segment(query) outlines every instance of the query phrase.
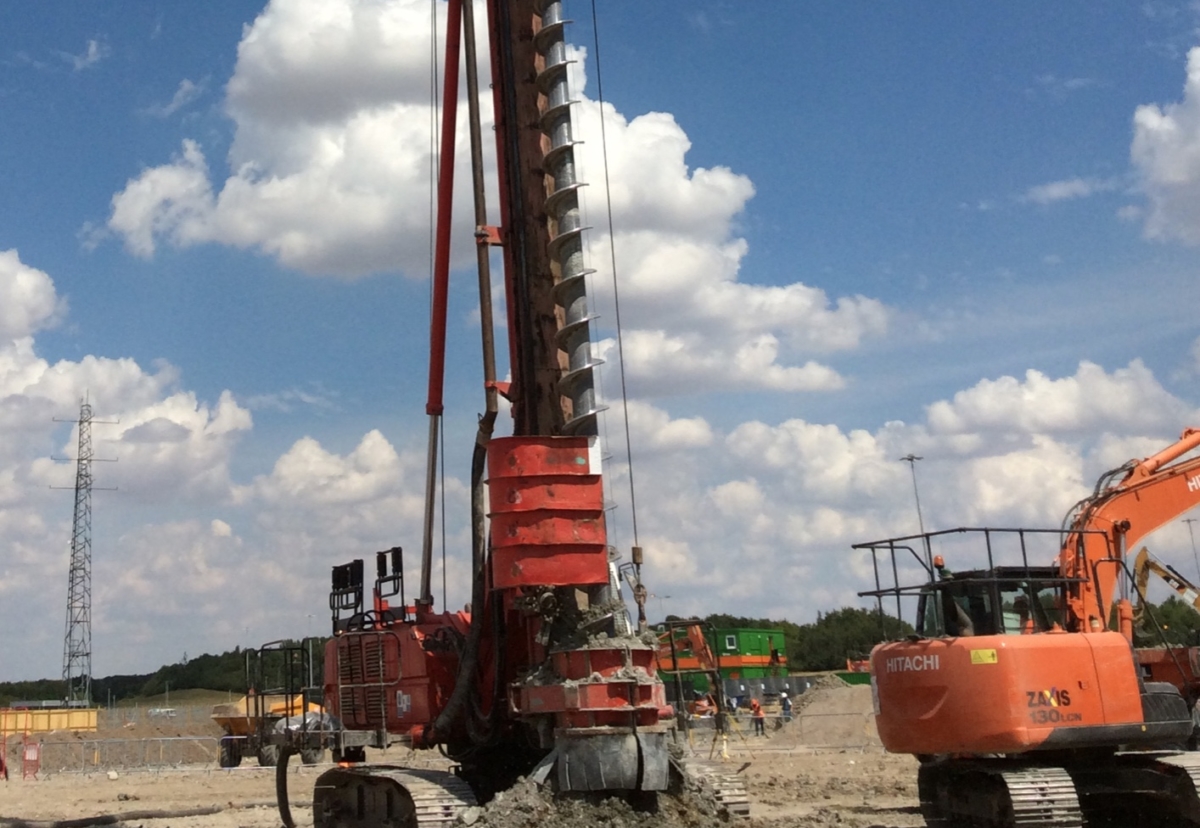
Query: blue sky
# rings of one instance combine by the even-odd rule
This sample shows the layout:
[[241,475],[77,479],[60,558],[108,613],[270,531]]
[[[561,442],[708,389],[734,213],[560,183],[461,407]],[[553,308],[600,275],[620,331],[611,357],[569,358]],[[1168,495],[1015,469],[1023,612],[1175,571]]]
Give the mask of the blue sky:
[[[1188,3],[815,4],[604,0],[598,11],[618,268],[626,329],[638,508],[652,587],[672,612],[768,613],[801,621],[852,601],[868,575],[849,544],[914,529],[910,481],[897,456],[917,451],[927,526],[1054,524],[1104,469],[1154,451],[1200,420],[1200,328],[1194,320],[1200,193],[1200,52],[1188,86],[1189,50],[1200,45],[1200,15]],[[51,417],[70,417],[85,392],[121,425],[96,428],[98,453],[121,458],[96,470],[121,492],[95,496],[95,645],[97,673],[146,670],[177,657],[295,634],[323,613],[327,566],[398,543],[418,549],[428,299],[428,0],[262,0],[190,7],[149,3],[4,5],[0,39],[0,405],[0,551],[0,614],[33,645],[5,657],[6,679],[54,675],[60,668],[61,618],[18,611],[16,597],[35,587],[52,608],[65,588],[71,502],[46,487],[70,483],[71,435]],[[460,186],[447,433],[450,605],[463,601],[464,475],[480,393],[467,203]],[[587,82],[578,111],[600,321],[597,348],[614,361],[592,7],[574,0],[567,5]],[[631,543],[620,407],[610,400],[612,528],[621,547]],[[1190,561],[1187,533],[1173,525],[1155,543],[1161,558]]]

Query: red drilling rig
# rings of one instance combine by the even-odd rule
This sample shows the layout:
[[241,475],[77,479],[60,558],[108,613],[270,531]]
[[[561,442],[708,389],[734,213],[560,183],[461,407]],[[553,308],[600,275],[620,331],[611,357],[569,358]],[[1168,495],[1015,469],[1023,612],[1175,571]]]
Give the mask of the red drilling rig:
[[[472,2],[449,0],[428,397],[429,433],[426,520],[418,594],[411,607],[405,601],[401,550],[378,553],[374,585],[367,589],[362,560],[334,568],[331,598],[334,634],[325,651],[324,703],[338,726],[295,731],[287,738],[291,751],[315,741],[331,747],[340,766],[321,775],[312,798],[316,828],[442,823],[529,774],[563,792],[619,792],[641,799],[667,789],[674,764],[669,753],[674,713],[658,675],[655,642],[638,636],[645,626],[640,550],[635,547],[628,570],[639,606],[639,630],[634,630],[619,594],[619,582],[606,534],[588,303],[575,161],[563,12],[561,0],[488,0],[500,212],[499,226],[487,222]],[[460,44],[465,49],[481,316],[485,412],[479,421],[471,467],[472,600],[466,612],[435,612],[431,588],[434,481],[440,428]],[[511,383],[497,382],[494,358],[489,247],[502,247]],[[439,748],[459,766],[455,774],[365,763],[366,747]],[[513,436],[493,437],[499,394],[511,402]],[[292,823],[286,804],[286,747],[277,778],[285,826]]]

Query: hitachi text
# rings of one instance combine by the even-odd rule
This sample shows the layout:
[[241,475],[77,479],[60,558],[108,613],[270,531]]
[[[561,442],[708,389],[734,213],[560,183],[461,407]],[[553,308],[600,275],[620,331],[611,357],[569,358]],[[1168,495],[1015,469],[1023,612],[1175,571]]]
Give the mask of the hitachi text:
[[900,672],[912,672],[931,671],[940,669],[939,655],[933,654],[921,656],[900,656],[888,658],[885,663],[885,668],[887,673]]

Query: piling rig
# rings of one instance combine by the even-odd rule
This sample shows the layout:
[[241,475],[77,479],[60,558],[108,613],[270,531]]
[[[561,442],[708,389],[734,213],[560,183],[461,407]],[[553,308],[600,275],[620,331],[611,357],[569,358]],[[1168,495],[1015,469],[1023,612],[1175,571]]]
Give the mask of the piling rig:
[[[330,748],[339,764],[316,782],[313,803],[316,828],[401,825],[407,828],[451,821],[462,808],[485,800],[527,774],[563,792],[605,792],[643,800],[665,790],[681,767],[669,757],[673,714],[659,678],[655,640],[646,634],[640,548],[622,568],[640,606],[635,630],[620,598],[617,568],[606,534],[595,386],[583,238],[576,171],[563,4],[557,0],[487,0],[501,223],[489,225],[486,209],[473,3],[448,0],[442,145],[435,249],[428,402],[429,431],[425,523],[416,600],[406,601],[402,550],[377,553],[374,583],[368,586],[362,560],[334,567],[330,600],[334,636],[325,650],[325,710],[339,725],[319,732],[292,731],[276,773],[283,824],[294,825],[287,804],[287,754],[314,744]],[[471,466],[472,596],[467,610],[435,612],[431,587],[433,506],[442,403],[459,53],[465,52],[482,337],[484,413],[479,419]],[[489,247],[502,248],[511,382],[496,381]],[[367,748],[439,748],[457,765],[454,774],[365,763]],[[512,405],[512,436],[493,437],[500,394]],[[722,795],[741,783],[721,777],[715,784]]]

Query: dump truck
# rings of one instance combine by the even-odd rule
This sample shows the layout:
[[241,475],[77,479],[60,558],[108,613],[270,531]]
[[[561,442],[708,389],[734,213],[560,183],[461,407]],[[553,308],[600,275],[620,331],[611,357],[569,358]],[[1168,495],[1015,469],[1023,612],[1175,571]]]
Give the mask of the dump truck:
[[[278,746],[271,743],[267,736],[281,720],[301,716],[305,713],[320,713],[320,706],[304,700],[302,694],[287,695],[283,694],[260,695],[248,694],[234,702],[215,705],[211,717],[225,731],[219,742],[219,766],[225,768],[238,767],[245,756],[255,756],[260,766],[276,766],[279,754]],[[300,752],[304,764],[314,764],[320,761],[322,750],[310,748]]]
[[[303,680],[310,674],[308,656],[311,647],[280,641],[267,644],[257,650],[247,650],[245,654],[246,694],[236,701],[214,705],[212,719],[224,731],[219,744],[219,765],[224,768],[238,767],[244,757],[254,756],[263,767],[275,766],[279,758],[279,741],[270,735],[283,728],[311,723],[322,718],[323,705]],[[298,751],[304,764],[314,764],[321,761],[325,746],[317,740]]]

